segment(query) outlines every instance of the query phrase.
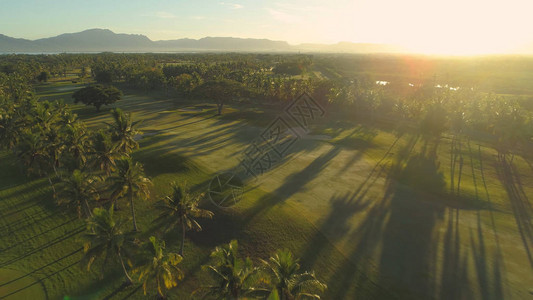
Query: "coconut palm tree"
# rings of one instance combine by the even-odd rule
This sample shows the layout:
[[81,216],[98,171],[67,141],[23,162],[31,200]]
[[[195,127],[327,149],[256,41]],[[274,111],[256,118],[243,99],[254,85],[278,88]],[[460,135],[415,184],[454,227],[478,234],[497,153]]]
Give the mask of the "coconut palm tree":
[[112,183],[111,187],[112,193],[111,199],[115,202],[119,199],[125,197],[129,200],[131,209],[134,231],[138,231],[136,220],[134,204],[134,198],[136,198],[144,200],[148,198],[150,192],[149,188],[151,181],[145,177],[143,166],[139,162],[135,162],[129,157],[116,161],[116,171],[109,179]]
[[46,141],[40,133],[35,133],[28,130],[21,134],[20,140],[17,145],[15,149],[18,158],[27,168],[28,173],[42,174],[46,168],[49,160],[48,154],[49,154],[46,148]]
[[320,299],[319,292],[322,292],[328,287],[318,280],[312,272],[299,273],[300,267],[299,260],[294,258],[292,254],[289,250],[279,250],[267,261],[269,262],[263,261],[264,267],[271,278],[271,283],[274,289],[281,300],[304,299]]
[[126,284],[131,284],[133,281],[126,268],[124,259],[130,255],[128,251],[133,245],[133,237],[131,233],[124,233],[121,229],[121,224],[114,219],[114,210],[112,206],[109,210],[101,208],[95,208],[92,216],[87,223],[87,232],[83,235],[84,243],[84,256],[82,262],[86,264],[89,271],[95,259],[104,259],[102,267],[104,269],[113,258],[118,258],[125,276],[127,280]]
[[199,288],[191,295],[194,296],[201,293],[202,297],[212,296],[218,299],[240,299],[244,297],[265,297],[269,294],[269,290],[259,286],[264,281],[264,277],[260,269],[254,266],[250,258],[241,259],[238,254],[238,244],[236,240],[232,240],[229,244],[222,247],[218,247],[210,254],[213,261],[212,265],[203,266],[203,268],[211,273],[216,284],[209,286],[204,286]]
[[89,156],[90,154],[89,164],[92,168],[96,168],[104,172],[108,177],[115,168],[116,166],[115,160],[119,159],[122,155],[113,147],[113,143],[111,139],[110,135],[103,130],[97,130],[91,138],[92,142],[92,146],[88,152]]
[[91,174],[83,172],[79,170],[74,170],[70,177],[64,179],[60,184],[61,185],[58,202],[60,204],[72,204],[76,205],[78,213],[78,217],[81,217],[83,209],[85,217],[91,217],[92,215],[89,203],[93,201],[99,200],[99,193],[97,187],[97,178]]
[[71,158],[73,158],[73,161],[76,168],[82,168],[86,164],[87,160],[87,150],[90,149],[90,145],[91,141],[88,134],[87,130],[84,124],[80,121],[76,121],[66,125],[64,125],[65,137],[64,135],[65,145],[65,152],[69,153]]
[[163,299],[165,298],[165,294],[164,289],[169,290],[177,286],[179,280],[181,280],[184,276],[183,272],[179,269],[178,264],[182,261],[182,257],[176,253],[164,253],[165,247],[165,241],[157,240],[154,236],[150,236],[148,245],[151,255],[149,260],[135,271],[139,273],[139,279],[143,284],[144,295],[146,295],[149,282],[155,282],[157,289],[158,298]]
[[1,106],[0,111],[0,147],[10,150],[14,149],[18,142],[23,131],[25,127],[25,120],[17,114],[18,105],[12,101],[6,100],[4,99]]
[[213,214],[211,211],[199,208],[198,205],[200,200],[203,195],[193,195],[184,188],[174,183],[172,185],[173,190],[172,194],[164,197],[162,204],[156,207],[162,211],[157,221],[162,221],[167,225],[167,229],[170,229],[180,225],[182,232],[181,240],[180,255],[183,256],[184,244],[186,231],[192,230],[201,231],[202,229],[201,225],[197,222],[196,218],[212,218]]
[[109,132],[111,133],[112,139],[115,144],[115,148],[120,152],[124,154],[128,155],[135,149],[139,147],[138,143],[135,140],[135,136],[142,133],[136,129],[140,121],[134,122],[131,121],[131,115],[124,113],[121,109],[117,108],[112,111],[113,122],[107,124]]

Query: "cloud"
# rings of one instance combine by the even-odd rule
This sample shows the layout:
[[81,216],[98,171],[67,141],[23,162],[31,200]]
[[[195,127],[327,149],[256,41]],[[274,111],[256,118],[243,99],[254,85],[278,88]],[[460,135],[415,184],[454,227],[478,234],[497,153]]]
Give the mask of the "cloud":
[[235,9],[242,9],[244,6],[240,4],[232,3],[223,2],[219,2],[219,4],[230,7],[230,8]]

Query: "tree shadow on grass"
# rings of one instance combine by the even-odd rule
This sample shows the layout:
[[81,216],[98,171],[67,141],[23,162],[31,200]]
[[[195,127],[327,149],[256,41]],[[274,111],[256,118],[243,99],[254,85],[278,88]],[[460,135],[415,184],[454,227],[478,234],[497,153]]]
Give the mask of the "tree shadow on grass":
[[[471,254],[473,259],[478,280],[477,284],[483,299],[505,299],[502,283],[503,278],[506,274],[502,273],[503,267],[503,259],[501,251],[498,244],[495,252],[491,255],[485,243],[484,233],[482,227],[481,217],[478,211],[477,218],[477,229],[475,233],[470,229]],[[459,276],[463,274],[457,273],[455,274],[450,274],[450,278],[454,278],[455,282],[455,288],[457,289],[465,286],[466,276]]]
[[[351,263],[340,267],[329,284],[337,287],[332,293],[333,299],[343,299],[349,294],[349,289],[343,288],[356,284],[366,283],[363,288],[369,297],[394,297],[402,294],[400,289],[415,290],[426,296],[431,288],[431,281],[419,279],[427,277],[427,273],[432,271],[428,262],[432,259],[431,250],[433,228],[440,212],[433,204],[416,200],[419,195],[409,186],[414,184],[416,188],[421,188],[417,181],[423,177],[424,183],[429,185],[433,188],[441,189],[444,185],[442,174],[438,173],[438,167],[434,157],[428,157],[424,154],[410,155],[418,139],[412,137],[404,148],[398,152],[395,164],[390,168],[387,189],[382,199],[377,201],[373,201],[360,225],[350,234],[355,246],[347,258]],[[371,259],[380,247],[382,248],[378,264],[373,263]],[[368,180],[355,190],[355,194],[359,194]],[[373,176],[377,165],[371,172],[367,179]],[[418,283],[413,285],[414,277]]]
[[306,184],[318,177],[322,170],[326,168],[330,162],[341,150],[339,147],[333,147],[328,151],[319,156],[303,169],[287,177],[284,181],[282,185],[272,193],[279,197],[271,197],[267,196],[257,200],[257,204],[248,211],[246,213],[244,217],[244,224],[246,224],[259,214],[271,207],[283,202],[298,192],[303,190]]
[[509,198],[510,203],[515,219],[528,259],[529,264],[533,269],[533,224],[531,219],[533,216],[533,209],[527,195],[524,190],[520,175],[516,167],[510,162],[505,159],[500,157],[498,163],[497,174]]
[[[496,299],[503,294],[501,284],[501,262],[499,248],[494,257],[495,265],[491,271],[487,267],[487,262],[491,260],[483,240],[483,231],[478,220],[477,241],[471,240],[472,254],[460,246],[468,240],[461,237],[459,231],[459,216],[460,208],[448,207],[449,202],[440,200],[446,196],[444,178],[437,161],[436,150],[428,145],[421,148],[422,152],[414,155],[410,154],[415,146],[408,143],[405,150],[399,152],[395,163],[390,169],[386,192],[383,198],[370,205],[365,218],[351,234],[355,247],[346,258],[352,263],[341,266],[328,284],[333,288],[332,299],[344,299],[350,293],[348,287],[364,283],[359,288],[365,292],[369,298],[391,298],[424,299],[432,298],[455,299],[475,297],[467,277],[469,257],[474,257],[477,274],[477,281],[481,295],[487,297]],[[442,238],[439,232],[440,224],[447,217],[448,222]],[[436,261],[440,248],[443,252],[442,261]],[[371,258],[379,254],[376,264]],[[375,292],[371,290],[374,285]]]
[[79,234],[85,230],[84,226],[80,226],[82,227],[75,228],[65,233],[66,235],[60,236],[41,245],[35,248],[14,258],[4,261],[0,262],[0,267],[5,267],[23,259],[27,258],[29,256],[37,253],[62,242]]
[[[2,295],[1,294],[2,298],[12,296],[22,291],[35,285],[40,284],[45,292],[46,296],[46,299],[49,299],[48,291],[46,289],[46,285],[45,287],[44,281],[52,277],[61,273],[74,266],[79,264],[80,261],[78,260],[63,267],[35,281],[34,282],[27,285],[14,291],[13,291],[6,295]],[[51,264],[54,264],[58,262],[59,261],[56,261]],[[26,276],[30,276],[29,274],[33,273],[35,272],[31,272]]]
[[[270,194],[266,194],[258,200],[255,205],[246,211],[240,212],[229,210],[221,211],[212,206],[211,210],[216,210],[216,217],[212,220],[204,220],[202,223],[205,231],[211,234],[197,233],[191,233],[190,236],[197,244],[212,247],[229,241],[243,234],[242,229],[257,216],[272,207],[284,201],[303,189],[305,185],[318,176],[320,173],[339,152],[340,147],[334,147],[317,158],[306,167],[300,171],[289,176],[280,187]],[[198,185],[206,187],[210,180]]]
[[11,249],[17,246],[22,245],[26,242],[36,238],[60,228],[77,220],[77,218],[73,218],[65,222],[50,228],[46,228],[46,229],[37,234],[20,241],[17,241],[8,246],[4,248],[4,247],[0,248],[0,253],[2,253]]
[[325,218],[321,225],[309,242],[310,247],[308,247],[301,257],[303,263],[310,268],[315,264],[319,257],[323,257],[329,255],[323,250],[330,249],[330,245],[350,232],[349,220],[357,213],[369,206],[369,201],[363,199],[363,197],[357,197],[356,194],[343,194],[345,195],[333,196],[330,200],[331,206],[331,210]]

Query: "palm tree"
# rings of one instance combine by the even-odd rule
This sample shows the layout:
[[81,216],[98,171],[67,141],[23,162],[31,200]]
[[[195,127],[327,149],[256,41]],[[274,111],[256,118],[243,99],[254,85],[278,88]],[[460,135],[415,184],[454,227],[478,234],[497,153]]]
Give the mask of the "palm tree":
[[17,112],[18,107],[16,103],[4,99],[2,103],[2,107],[0,109],[0,147],[10,150],[14,149],[18,142],[23,131],[25,127],[24,123],[26,120],[18,115]]
[[68,203],[72,203],[76,205],[78,212],[78,217],[81,217],[82,206],[85,206],[85,217],[90,217],[92,216],[89,202],[95,200],[99,200],[99,193],[96,187],[97,180],[95,176],[78,170],[74,170],[71,176],[65,179],[61,183],[61,188],[58,202],[59,204]]
[[238,257],[238,244],[236,240],[232,240],[229,244],[222,247],[218,247],[210,254],[213,261],[212,265],[203,266],[203,268],[209,271],[212,275],[216,283],[215,285],[201,287],[194,291],[192,296],[198,293],[203,294],[203,296],[213,296],[217,299],[240,299],[243,297],[256,297],[261,296],[265,297],[269,293],[269,289],[260,288],[259,284],[265,280],[259,268],[253,266],[252,260],[248,257],[244,260]]
[[111,134],[113,140],[115,144],[116,149],[120,152],[127,155],[133,150],[139,147],[138,143],[135,140],[135,136],[142,133],[136,129],[140,121],[134,122],[131,121],[131,115],[124,113],[121,109],[117,108],[112,111],[113,123],[108,124],[108,129]]
[[139,274],[139,281],[142,281],[143,285],[144,295],[146,295],[147,290],[147,286],[150,281],[155,281],[157,288],[158,298],[163,299],[165,298],[165,294],[163,291],[163,287],[167,290],[177,286],[179,280],[181,280],[184,276],[183,272],[178,268],[178,264],[182,261],[182,257],[178,254],[174,253],[164,253],[165,247],[165,242],[157,240],[153,235],[148,239],[150,240],[149,247],[151,254],[151,259],[143,266],[136,270]]
[[134,198],[138,198],[144,200],[148,198],[150,192],[149,187],[151,183],[149,179],[145,177],[143,166],[139,162],[135,162],[129,157],[115,161],[116,163],[117,169],[114,175],[109,178],[112,183],[111,189],[112,191],[112,199],[115,203],[120,198],[127,197],[130,203],[133,222],[134,231],[138,231],[136,220],[134,205]]
[[87,150],[90,149],[90,140],[85,126],[81,121],[76,121],[66,125],[64,125],[65,131],[65,142],[66,152],[68,152],[74,160],[74,163],[77,168],[82,168],[87,161]]
[[321,299],[317,292],[322,292],[328,287],[319,281],[312,272],[299,273],[300,267],[299,260],[294,258],[292,254],[289,250],[278,250],[269,260],[268,262],[264,261],[263,262],[265,268],[270,275],[273,287],[277,292],[280,300],[305,299]]
[[114,147],[110,136],[104,130],[98,130],[92,138],[92,147],[89,152],[90,157],[89,163],[93,168],[97,168],[101,171],[105,172],[108,177],[115,168],[115,160],[119,159],[122,155],[116,151]]
[[102,266],[103,270],[107,265],[110,259],[114,257],[118,258],[127,280],[127,284],[131,284],[133,281],[127,271],[124,261],[124,255],[128,256],[128,244],[132,244],[133,238],[131,233],[124,233],[120,228],[121,224],[116,222],[113,215],[114,211],[113,206],[108,210],[101,208],[94,208],[93,215],[89,220],[87,224],[87,231],[82,238],[85,240],[84,247],[84,255],[83,262],[87,264],[87,270],[90,270],[92,263],[99,258],[105,259]]
[[186,231],[190,230],[201,231],[202,229],[201,225],[196,220],[196,218],[212,218],[213,214],[211,211],[199,208],[198,205],[200,200],[203,195],[193,195],[180,186],[174,183],[172,186],[173,190],[172,194],[163,198],[163,203],[157,207],[162,211],[162,212],[158,219],[166,224],[168,229],[173,228],[178,225],[181,227],[182,233],[182,237],[180,251],[180,255],[183,256],[184,244]]
[[15,149],[17,156],[21,161],[27,168],[28,173],[33,173],[42,174],[46,169],[47,164],[49,160],[48,154],[46,147],[46,142],[42,135],[38,133],[35,133],[30,131],[26,131],[21,134],[20,140]]

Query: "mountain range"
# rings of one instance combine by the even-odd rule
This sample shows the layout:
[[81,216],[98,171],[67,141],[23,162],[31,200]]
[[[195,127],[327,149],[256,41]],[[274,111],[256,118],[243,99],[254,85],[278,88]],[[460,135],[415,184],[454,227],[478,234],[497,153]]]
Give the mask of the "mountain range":
[[33,40],[14,38],[0,34],[0,53],[41,53],[74,52],[101,52],[105,51],[118,52],[172,52],[195,51],[228,51],[289,52],[295,52],[299,51],[308,52],[385,53],[396,53],[407,52],[403,49],[394,45],[341,42],[336,44],[309,44],[291,45],[284,41],[276,41],[265,39],[260,39],[225,37],[207,37],[199,39],[184,39],[152,41],[144,35],[130,34],[118,34],[106,29],[91,29],[80,32],[74,33],[67,33],[52,37]]

